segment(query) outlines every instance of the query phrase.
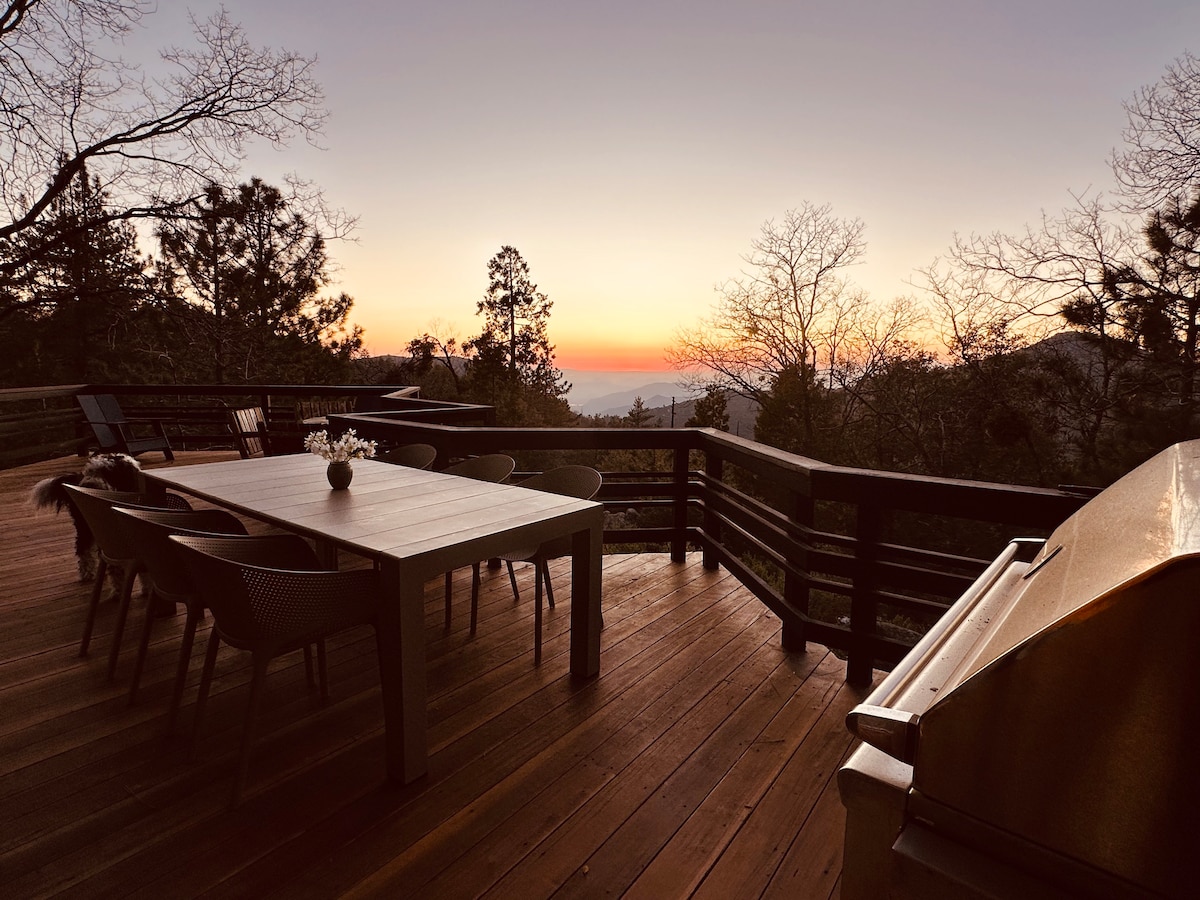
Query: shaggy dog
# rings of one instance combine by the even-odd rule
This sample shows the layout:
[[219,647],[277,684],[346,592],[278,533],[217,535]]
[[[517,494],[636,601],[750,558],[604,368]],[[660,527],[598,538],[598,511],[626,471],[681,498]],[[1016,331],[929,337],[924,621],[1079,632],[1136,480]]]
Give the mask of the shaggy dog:
[[96,489],[136,492],[140,489],[140,465],[133,457],[119,453],[97,453],[90,456],[80,473],[71,473],[44,479],[34,486],[31,497],[33,504],[39,508],[55,507],[56,512],[66,508],[71,515],[75,529],[75,551],[81,583],[92,581],[95,577],[97,563],[92,533],[83,517],[70,501],[63,484],[72,484]]

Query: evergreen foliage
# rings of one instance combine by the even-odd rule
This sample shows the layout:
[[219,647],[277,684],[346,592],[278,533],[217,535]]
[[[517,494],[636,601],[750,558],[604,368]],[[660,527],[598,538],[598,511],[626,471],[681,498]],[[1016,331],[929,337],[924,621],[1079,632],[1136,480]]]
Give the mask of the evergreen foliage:
[[345,294],[321,297],[320,290],[328,284],[328,260],[322,235],[303,212],[296,210],[280,190],[254,177],[231,192],[212,184],[189,217],[165,223],[156,231],[162,254],[159,271],[165,295],[184,302],[169,307],[191,347],[188,367],[212,383],[303,383],[338,379],[349,359],[362,349],[361,330],[346,325],[353,300]]
[[531,279],[528,265],[514,247],[506,245],[488,263],[488,286],[483,299],[477,303],[477,312],[484,316],[484,331],[463,345],[469,357],[463,388],[467,399],[495,406],[498,423],[506,425],[547,426],[571,424],[575,418],[565,399],[570,387],[554,363],[554,348],[548,338],[548,324],[552,303]]
[[194,216],[159,229],[165,257],[155,266],[139,256],[136,232],[130,224],[108,214],[109,199],[99,180],[89,178],[85,168],[67,190],[56,195],[41,220],[0,245],[8,260],[26,260],[0,275],[5,304],[0,317],[0,339],[19,350],[0,361],[0,376],[7,385],[99,382],[340,383],[350,379],[349,361],[361,349],[361,332],[345,325],[352,302],[348,296],[320,297],[318,291],[327,281],[324,241],[303,215],[291,211],[279,191],[254,178],[231,194],[212,186]]
[[704,396],[697,399],[694,405],[693,413],[685,423],[685,427],[707,427],[725,431],[729,430],[729,417],[727,407],[726,392],[718,386],[708,385]]
[[107,217],[108,199],[98,179],[90,178],[85,167],[67,189],[55,197],[39,222],[2,246],[11,259],[33,260],[9,271],[5,283],[7,315],[0,319],[0,339],[16,352],[5,353],[0,368],[6,385],[116,381],[135,372],[147,373],[154,365],[142,352],[138,333],[145,323],[144,306],[149,290],[145,260],[139,258],[133,226]]

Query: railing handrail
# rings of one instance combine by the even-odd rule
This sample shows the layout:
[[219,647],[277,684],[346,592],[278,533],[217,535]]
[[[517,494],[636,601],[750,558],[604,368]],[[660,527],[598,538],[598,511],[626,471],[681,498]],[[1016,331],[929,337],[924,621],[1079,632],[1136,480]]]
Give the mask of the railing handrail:
[[[613,533],[669,541],[673,558],[680,559],[688,542],[701,546],[708,568],[724,565],[782,619],[785,646],[800,649],[809,638],[849,650],[848,681],[868,684],[875,667],[896,664],[910,646],[878,632],[878,606],[898,606],[919,614],[947,607],[954,597],[940,601],[919,595],[952,585],[964,590],[976,573],[946,572],[947,565],[982,570],[988,561],[892,544],[884,539],[885,520],[896,511],[1050,531],[1085,502],[1086,496],[1062,490],[870,470],[824,463],[709,428],[661,428],[639,429],[466,427],[413,421],[401,412],[332,415],[334,428],[355,427],[362,434],[396,441],[431,443],[442,455],[551,450],[666,450],[676,459],[669,476],[641,495],[661,497],[664,484],[671,486],[666,502],[675,510],[671,527],[659,530],[635,529]],[[716,491],[727,463],[766,479],[777,496],[776,509],[759,502],[732,510],[729,491]],[[857,522],[851,534],[827,536],[833,547],[822,547],[822,534],[811,527],[816,503],[844,504],[853,508]],[[809,617],[809,597],[814,590],[850,598],[849,628]],[[780,590],[757,572],[729,541],[745,545],[783,571],[784,584]],[[616,507],[626,505],[631,483],[609,486],[600,496]],[[705,470],[696,474],[689,462],[695,453]],[[897,591],[892,582],[909,584],[914,596]]]
[[[471,448],[470,452],[496,452],[506,447],[514,449],[610,449],[685,450],[717,454],[720,458],[754,471],[754,460],[782,486],[820,493],[820,499],[853,502],[887,496],[890,509],[945,514],[948,506],[960,517],[1005,524],[1042,525],[1056,524],[1080,504],[1081,495],[1057,489],[873,470],[829,464],[709,428],[656,428],[642,429],[477,427],[418,422],[402,419],[402,411],[391,414],[361,413],[334,414],[329,420],[338,427],[358,425],[360,431],[402,423],[414,441]],[[976,516],[970,506],[991,509]],[[636,433],[636,447],[630,447],[630,432]],[[970,498],[971,505],[961,502],[961,498]],[[997,510],[1007,518],[996,519]],[[1031,520],[1031,508],[1039,511]]]
[[[705,567],[724,566],[782,620],[784,646],[800,649],[809,639],[848,651],[848,681],[869,683],[875,668],[895,665],[914,642],[883,633],[879,609],[886,606],[923,621],[946,608],[990,561],[961,553],[962,543],[938,549],[887,537],[888,520],[896,513],[963,520],[1049,532],[1087,500],[1087,493],[846,467],[807,458],[709,428],[654,428],[644,429],[495,427],[491,407],[421,399],[406,385],[108,385],[88,384],[0,390],[0,400],[23,401],[30,417],[60,430],[72,421],[70,397],[88,391],[150,397],[210,398],[209,407],[161,407],[179,418],[179,433],[195,435],[197,414],[207,422],[225,407],[211,398],[249,396],[272,410],[269,398],[344,397],[378,399],[381,410],[327,414],[330,430],[355,427],[362,436],[397,443],[422,442],[438,448],[440,464],[452,457],[494,452],[651,451],[645,471],[607,480],[599,498],[615,516],[605,532],[606,544],[668,545],[673,559],[681,560],[689,545],[702,549]],[[810,614],[810,603],[828,598],[848,611],[848,623]],[[3,417],[14,436],[39,429],[21,427],[27,413],[19,412]],[[1011,537],[1027,535],[1008,533],[991,552],[994,556]],[[834,526],[817,523],[832,507]],[[285,402],[277,412],[291,420],[291,405]],[[142,406],[147,415],[160,407]]]

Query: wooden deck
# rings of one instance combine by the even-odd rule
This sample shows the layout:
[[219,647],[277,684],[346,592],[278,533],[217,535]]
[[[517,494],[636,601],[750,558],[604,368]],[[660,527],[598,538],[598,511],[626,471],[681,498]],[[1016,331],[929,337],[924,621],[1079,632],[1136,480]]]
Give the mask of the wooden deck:
[[[330,644],[331,699],[322,706],[307,685],[298,654],[272,664],[244,803],[227,808],[249,674],[246,654],[223,648],[206,725],[189,760],[190,716],[207,632],[198,633],[180,732],[164,736],[166,706],[184,617],[159,619],[138,704],[126,701],[142,606],[135,600],[116,682],[105,680],[114,605],[104,606],[88,658],[77,654],[89,587],[76,582],[69,518],[28,507],[27,491],[39,478],[75,469],[70,459],[0,472],[0,504],[5,524],[0,566],[0,874],[4,896],[261,897],[701,897],[837,897],[844,820],[834,773],[852,745],[842,718],[864,694],[844,684],[844,663],[820,646],[792,655],[781,650],[779,622],[725,571],[706,572],[696,557],[677,565],[661,554],[606,556],[601,676],[584,682],[567,674],[567,603],[549,614],[543,664],[532,666],[532,574],[521,572],[522,602],[514,604],[504,572],[485,573],[477,637],[468,635],[469,570],[457,572],[454,627],[444,629],[441,580],[427,584],[430,774],[407,788],[384,785],[381,713],[373,635],[369,628],[349,633]],[[555,582],[567,594],[569,560],[555,567]],[[179,465],[213,456],[181,454]]]

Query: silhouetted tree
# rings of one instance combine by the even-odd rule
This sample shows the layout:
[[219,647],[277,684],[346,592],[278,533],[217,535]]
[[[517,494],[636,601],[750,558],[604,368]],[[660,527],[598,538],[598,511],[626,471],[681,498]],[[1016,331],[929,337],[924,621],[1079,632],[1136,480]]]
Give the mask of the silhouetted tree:
[[188,218],[165,223],[157,232],[162,253],[161,270],[164,285],[171,295],[185,299],[189,305],[178,322],[200,349],[195,365],[207,367],[208,377],[219,383],[230,381],[311,381],[332,375],[361,349],[361,329],[347,324],[353,301],[348,295],[320,296],[329,279],[325,239],[303,210],[293,208],[294,199],[254,177],[231,192],[213,184]]
[[462,375],[468,360],[467,351],[460,347],[457,337],[450,334],[450,327],[439,321],[433,321],[430,330],[410,340],[407,346],[408,358],[399,366],[402,379],[409,383],[419,385],[423,396],[436,399],[457,400],[462,392]]
[[[206,184],[230,178],[247,142],[257,137],[281,147],[297,134],[313,139],[320,131],[324,117],[322,91],[310,74],[315,60],[283,50],[256,49],[223,11],[204,21],[193,20],[194,45],[161,52],[161,70],[152,77],[121,55],[122,38],[156,10],[149,0],[8,0],[0,3],[0,204],[0,239],[10,238],[35,224],[86,168],[111,201],[104,214],[109,220],[171,214],[202,195]],[[9,253],[6,262],[18,266],[29,258]]]
[[554,348],[548,337],[548,323],[552,303],[530,278],[528,266],[515,248],[505,245],[488,263],[489,284],[483,300],[478,303],[477,312],[485,317],[483,332],[463,345],[469,356],[466,391],[474,400],[496,406],[498,420],[508,424],[564,424],[574,419],[565,399],[570,387],[554,364]]
[[6,383],[44,383],[130,380],[146,372],[146,360],[141,358],[138,322],[147,293],[146,262],[138,257],[135,232],[130,224],[112,220],[107,213],[108,199],[98,179],[90,179],[85,166],[67,189],[55,196],[41,220],[12,239],[9,250],[19,256],[38,260],[7,271],[6,281],[10,314],[4,322],[4,342],[9,351],[0,369],[7,369]]
[[660,424],[659,420],[651,412],[646,406],[640,395],[635,397],[630,409],[625,418],[626,426],[637,429],[652,427]]
[[1125,105],[1127,122],[1123,132],[1124,146],[1114,151],[1111,162],[1114,173],[1130,208],[1139,214],[1194,196],[1200,185],[1200,60],[1189,51],[1168,65],[1162,78],[1154,84],[1139,89]]
[[781,223],[766,222],[745,259],[750,268],[743,276],[724,285],[713,313],[698,326],[680,331],[667,357],[678,370],[702,373],[686,379],[695,386],[711,381],[761,404],[778,406],[785,394],[794,410],[786,415],[797,434],[786,442],[811,453],[819,430],[818,413],[833,370],[841,363],[841,355],[867,298],[845,278],[845,270],[860,260],[865,250],[863,222],[835,218],[829,206],[805,205],[788,212]]
[[725,390],[715,385],[708,385],[704,395],[695,401],[693,413],[685,423],[685,427],[709,427],[728,432],[729,422],[726,394]]

